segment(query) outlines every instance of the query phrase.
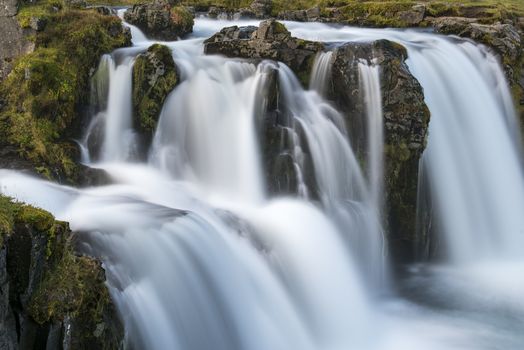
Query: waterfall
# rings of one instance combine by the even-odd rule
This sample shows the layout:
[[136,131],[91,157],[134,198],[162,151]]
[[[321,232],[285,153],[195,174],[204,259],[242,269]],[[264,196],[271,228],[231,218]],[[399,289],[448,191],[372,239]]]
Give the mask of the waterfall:
[[322,96],[326,96],[327,91],[329,82],[329,78],[331,71],[331,61],[333,54],[332,50],[327,52],[322,52],[318,53],[313,66],[311,73],[310,89],[315,90]]
[[359,62],[358,66],[361,85],[360,88],[363,93],[366,108],[367,122],[368,162],[368,168],[370,199],[374,207],[379,211],[382,205],[380,198],[383,193],[383,170],[384,164],[383,149],[384,147],[382,101],[380,82],[380,67],[376,64],[371,65],[366,62]]
[[[336,27],[315,23],[286,23],[294,36],[328,42],[365,41],[387,38],[405,45],[409,53],[408,66],[422,85],[432,116],[428,146],[421,165],[420,198],[426,197],[449,255],[442,265],[425,264],[410,266],[406,278],[397,281],[398,294],[392,286],[382,219],[383,147],[384,140],[380,66],[374,62],[359,62],[357,71],[366,116],[366,160],[358,159],[351,145],[344,118],[327,98],[331,52],[318,54],[309,89],[304,89],[288,66],[277,62],[252,62],[202,54],[203,39],[233,22],[197,19],[192,39],[169,43],[182,80],[165,101],[146,162],[134,161],[131,90],[134,57],[151,44],[137,27],[130,26],[135,47],[104,56],[94,82],[97,105],[83,141],[85,163],[105,170],[112,180],[110,185],[81,189],[54,184],[10,171],[0,169],[0,192],[49,210],[78,233],[80,250],[103,260],[110,292],[125,325],[127,348],[217,350],[264,349],[460,350],[521,349],[524,343],[521,326],[524,321],[523,245],[524,182],[516,120],[503,74],[493,55],[480,46],[423,32]],[[260,147],[260,119],[268,109],[267,92],[275,71],[279,92],[278,110],[299,183],[296,195],[277,196],[267,193]],[[90,153],[97,137],[102,138],[98,156]]]
[[101,157],[103,161],[124,161],[128,159],[133,151],[132,147],[134,135],[132,127],[132,72],[134,60],[130,57],[126,57],[123,63],[117,65],[113,60],[110,65],[108,101],[105,122],[104,138]]
[[[466,42],[458,45],[442,40],[440,50],[435,50],[422,56],[420,51],[412,51],[411,56],[413,71],[424,86],[427,103],[432,113],[429,131],[430,136],[424,159],[436,216],[445,236],[446,250],[454,262],[468,262],[489,259],[521,258],[524,245],[524,218],[521,214],[524,210],[524,176],[522,166],[522,156],[516,138],[517,128],[513,109],[508,107],[509,92],[499,90],[505,85],[499,65],[490,53],[476,49],[473,44]],[[471,52],[482,53],[486,59],[480,63],[471,57]],[[459,86],[453,83],[458,80],[464,82]]]

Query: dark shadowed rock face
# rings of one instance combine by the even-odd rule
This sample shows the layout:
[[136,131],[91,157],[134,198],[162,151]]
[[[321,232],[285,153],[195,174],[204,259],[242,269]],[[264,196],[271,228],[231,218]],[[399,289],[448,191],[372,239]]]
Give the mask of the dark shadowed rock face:
[[240,28],[235,26],[222,29],[221,31],[205,41],[205,50],[206,54],[220,54],[229,57],[234,57],[259,60],[264,59],[268,59],[282,62],[289,66],[301,79],[303,83],[307,83],[309,74],[316,54],[323,49],[323,44],[299,39],[292,37],[284,25],[273,20],[269,20],[261,23],[259,28],[253,27],[246,27]]
[[123,339],[123,329],[110,298],[105,283],[105,274],[100,262],[94,259],[74,254],[71,241],[71,233],[66,223],[55,221],[50,214],[42,210],[12,202],[8,199],[0,196],[0,349],[117,349],[121,347]]
[[124,16],[126,21],[139,27],[148,36],[155,39],[166,40],[174,40],[192,32],[194,22],[192,13],[187,8],[180,6],[172,6],[173,3],[158,0],[151,3],[134,5],[130,10],[126,11]]
[[410,72],[406,64],[407,52],[403,46],[385,40],[370,43],[348,43],[336,49],[332,59],[332,85],[331,96],[340,110],[345,113],[350,136],[361,159],[365,151],[365,108],[359,86],[358,62],[362,60],[379,65],[381,70],[381,83],[385,137],[385,181],[387,217],[388,229],[393,250],[404,258],[413,253],[414,249],[419,243],[415,232],[418,168],[419,160],[425,147],[429,117],[429,111],[424,101],[423,89]]

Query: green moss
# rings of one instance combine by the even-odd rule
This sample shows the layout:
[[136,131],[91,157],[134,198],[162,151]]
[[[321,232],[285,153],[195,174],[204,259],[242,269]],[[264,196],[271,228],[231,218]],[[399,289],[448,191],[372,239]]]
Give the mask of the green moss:
[[0,195],[0,250],[3,246],[4,237],[12,232],[14,227],[14,217],[16,209],[11,199]]
[[176,26],[175,30],[180,32],[185,33],[191,32],[194,24],[194,19],[192,13],[188,11],[186,7],[182,6],[176,6],[171,9],[171,17]]
[[27,225],[40,232],[46,233],[50,237],[54,237],[54,227],[55,221],[52,215],[47,211],[17,202],[10,198],[0,195],[0,248],[2,245],[2,241],[3,237],[13,234],[16,225],[19,224]]
[[25,2],[27,1],[20,2],[21,4],[17,15],[17,19],[19,23],[22,28],[29,28],[30,24],[31,18],[38,18],[46,20],[50,18],[53,12],[61,10],[65,7],[63,0],[41,0],[37,2]]
[[275,22],[275,24],[273,28],[274,34],[289,34],[289,32],[285,26],[285,25],[279,22]]
[[67,244],[61,259],[55,267],[47,272],[43,281],[31,299],[29,310],[31,317],[39,324],[62,321],[67,316],[80,317],[95,325],[103,321],[103,313],[111,303],[108,291],[104,285],[104,276],[98,263],[90,258],[75,256],[69,244]]
[[0,94],[8,103],[0,112],[0,137],[18,148],[21,157],[31,162],[38,171],[46,177],[74,181],[77,171],[74,160],[77,148],[72,139],[76,130],[75,121],[77,119],[79,106],[86,103],[90,70],[96,66],[101,55],[129,43],[129,38],[122,32],[120,20],[116,17],[99,15],[96,11],[65,9],[56,12],[47,8],[55,2],[50,1],[33,5],[24,5],[18,17],[22,24],[36,14],[40,17],[43,12],[47,21],[45,29],[34,36],[35,51],[18,59],[12,71],[0,88]]
[[[151,133],[155,130],[157,121],[164,102],[167,96],[174,88],[178,81],[176,67],[170,49],[163,45],[155,44],[150,47],[146,53],[141,55],[137,58],[133,68],[133,101],[135,116],[135,126],[141,131]],[[163,74],[157,76],[157,68],[162,67]]]

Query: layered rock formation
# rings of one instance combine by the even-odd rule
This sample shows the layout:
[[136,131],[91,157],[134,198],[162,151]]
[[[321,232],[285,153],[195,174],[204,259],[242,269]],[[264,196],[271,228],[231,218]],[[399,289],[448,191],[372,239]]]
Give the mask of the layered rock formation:
[[316,54],[323,49],[323,45],[319,43],[298,39],[291,36],[290,32],[286,29],[284,25],[274,20],[263,21],[258,28],[254,27],[246,27],[240,28],[236,26],[225,28],[207,40],[206,39],[204,49],[206,54],[220,54],[229,57],[234,57],[258,60],[267,59],[283,62],[293,70],[299,77],[303,83],[307,84],[312,65],[314,61]]
[[163,40],[175,40],[192,32],[193,22],[193,16],[189,10],[181,6],[175,6],[175,1],[156,0],[150,3],[144,3],[135,5],[125,13],[125,20],[130,23],[135,25],[144,31],[146,35],[152,38]]

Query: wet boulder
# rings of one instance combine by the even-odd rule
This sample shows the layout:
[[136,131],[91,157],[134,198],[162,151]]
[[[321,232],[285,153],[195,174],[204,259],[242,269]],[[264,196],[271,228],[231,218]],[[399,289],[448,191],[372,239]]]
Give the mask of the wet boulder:
[[345,115],[353,145],[362,160],[366,158],[365,136],[366,132],[366,111],[360,83],[358,64],[362,62],[369,65],[380,65],[380,82],[382,94],[383,118],[385,137],[384,143],[385,169],[385,203],[387,224],[393,250],[397,257],[410,258],[423,237],[418,237],[415,231],[418,172],[419,161],[425,148],[430,115],[429,110],[424,101],[423,89],[406,65],[407,51],[403,46],[386,40],[381,40],[369,43],[347,43],[337,48],[332,57],[332,69],[330,97]]
[[138,27],[145,32],[146,35],[152,38],[162,40],[175,40],[192,32],[194,22],[192,13],[186,8],[182,6],[175,6],[171,3],[159,0],[149,3],[137,4],[127,11],[125,13],[124,17],[126,21]]
[[133,69],[133,81],[132,96],[134,112],[134,128],[149,141],[156,128],[157,122],[166,97],[175,87],[179,81],[178,77],[177,68],[173,59],[171,50],[167,47],[159,44],[155,44],[148,48],[146,52],[139,55],[136,59]]
[[205,47],[204,49],[206,54],[220,54],[229,57],[234,57],[258,60],[268,59],[283,62],[288,66],[301,78],[302,82],[307,84],[309,76],[316,54],[324,48],[323,44],[295,38],[291,36],[290,32],[286,29],[284,25],[274,20],[269,20],[261,23],[258,28],[250,27],[246,27],[240,28],[236,26],[225,28],[205,41]]

